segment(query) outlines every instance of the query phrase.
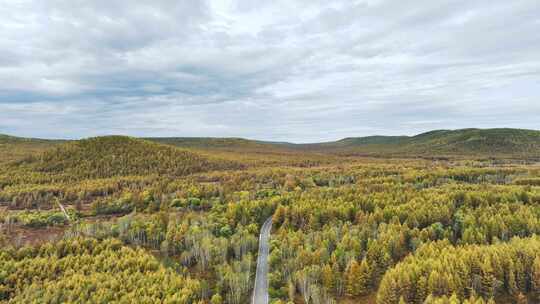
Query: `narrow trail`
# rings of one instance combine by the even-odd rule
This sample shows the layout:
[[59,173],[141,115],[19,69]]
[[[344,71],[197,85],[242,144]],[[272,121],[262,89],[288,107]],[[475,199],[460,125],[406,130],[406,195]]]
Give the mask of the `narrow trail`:
[[64,207],[60,202],[58,199],[57,201],[56,201],[59,207],[68,221],[71,221],[71,219],[69,215]]
[[266,220],[261,228],[260,236],[259,241],[259,249],[256,274],[255,283],[253,291],[252,304],[268,304],[269,300],[268,289],[268,273],[269,265],[268,267],[269,244],[270,234],[272,226],[272,217]]

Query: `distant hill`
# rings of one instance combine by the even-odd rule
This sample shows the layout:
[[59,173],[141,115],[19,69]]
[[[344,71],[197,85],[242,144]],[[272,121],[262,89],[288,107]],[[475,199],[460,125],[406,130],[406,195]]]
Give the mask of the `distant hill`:
[[35,138],[29,138],[12,136],[4,134],[0,134],[0,144],[15,143],[46,143],[50,144],[55,143],[66,142],[62,140],[41,139]]
[[52,140],[29,138],[25,138],[6,135],[0,133],[0,163],[7,162],[19,159],[25,157],[29,155],[36,155],[44,151],[53,147],[58,144],[66,142],[62,140]]
[[334,142],[312,145],[311,149],[320,149],[330,151],[354,152],[359,153],[391,155],[447,156],[472,156],[495,157],[540,157],[540,131],[517,129],[462,129],[460,130],[437,130],[410,137],[406,136],[377,136],[354,138],[348,138]]
[[300,150],[298,145],[284,142],[276,142],[262,141],[239,138],[187,137],[170,137],[166,138],[144,138],[157,143],[170,145],[208,156],[218,156],[223,159],[227,159],[240,162],[248,166],[270,166],[274,165],[297,166],[302,167],[319,165],[335,161],[338,156],[319,153],[318,151]]
[[[54,171],[64,168],[85,166],[97,176],[108,175],[118,172],[122,174],[130,172],[178,174],[196,171],[207,165],[226,168],[238,166],[237,160],[257,161],[268,154],[278,158],[292,158],[299,153],[352,155],[388,157],[464,157],[529,158],[540,159],[540,131],[519,129],[461,129],[459,130],[436,130],[413,136],[381,136],[353,137],[331,142],[307,144],[262,141],[236,138],[178,137],[150,138],[138,139],[120,136],[108,136],[69,142],[52,140],[30,139],[0,135],[0,156],[5,160],[19,159],[23,156],[36,155],[53,147],[59,147],[45,153],[42,159],[43,163],[39,170]],[[94,155],[103,155],[104,159],[94,159]],[[218,154],[222,159],[209,160]]]
[[173,145],[178,147],[191,148],[198,148],[203,149],[207,148],[220,149],[249,149],[253,150],[273,148],[292,146],[293,144],[277,142],[270,142],[238,138],[226,138],[204,137],[155,137],[153,138],[144,138],[144,139],[155,142],[164,144]]
[[313,147],[321,146],[334,147],[351,147],[373,145],[379,145],[398,144],[406,142],[410,138],[406,136],[368,136],[366,137],[351,137],[342,139],[334,142],[330,142],[310,145]]
[[352,137],[332,142],[305,144],[296,144],[280,142],[270,142],[233,138],[148,138],[152,141],[186,148],[209,149],[220,149],[236,151],[247,151],[288,152],[295,151],[344,154],[353,155],[409,157],[414,156],[430,157],[449,156],[484,157],[498,157],[533,158],[540,157],[540,131],[517,129],[461,129],[459,130],[437,130],[424,133],[414,136],[382,136]]
[[222,160],[216,158],[204,157],[199,154],[169,146],[155,143],[145,140],[122,136],[104,136],[69,142],[58,146],[43,153],[38,156],[30,157],[18,164],[35,171],[54,173],[60,173],[77,178],[102,178],[114,176],[141,175],[155,174],[179,176],[205,171],[227,169],[242,168],[240,164],[235,162]]

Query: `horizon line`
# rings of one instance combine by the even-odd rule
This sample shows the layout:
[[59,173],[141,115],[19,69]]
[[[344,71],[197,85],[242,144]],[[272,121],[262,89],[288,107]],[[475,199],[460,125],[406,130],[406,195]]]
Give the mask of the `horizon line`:
[[237,136],[160,136],[141,136],[122,134],[110,134],[98,135],[75,138],[55,138],[31,137],[21,136],[0,132],[0,136],[2,135],[17,138],[31,140],[64,141],[75,141],[93,138],[113,136],[122,136],[141,139],[218,139],[236,139],[254,141],[266,143],[282,144],[305,145],[331,143],[349,139],[353,139],[375,137],[407,137],[409,138],[433,132],[442,131],[453,131],[476,130],[486,131],[487,130],[510,130],[533,131],[540,132],[540,129],[513,128],[507,127],[501,127],[499,128],[469,128],[447,129],[435,129],[410,135],[389,135],[377,134],[361,136],[348,136],[328,141],[308,142],[297,142],[277,140],[268,140]]

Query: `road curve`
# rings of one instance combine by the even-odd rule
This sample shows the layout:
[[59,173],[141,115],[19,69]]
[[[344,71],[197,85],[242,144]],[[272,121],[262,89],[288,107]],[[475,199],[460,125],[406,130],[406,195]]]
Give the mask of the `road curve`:
[[255,282],[253,291],[252,304],[268,304],[269,300],[268,289],[268,273],[269,265],[268,267],[269,244],[270,235],[272,224],[272,219],[271,217],[265,221],[261,229],[259,240],[259,249]]

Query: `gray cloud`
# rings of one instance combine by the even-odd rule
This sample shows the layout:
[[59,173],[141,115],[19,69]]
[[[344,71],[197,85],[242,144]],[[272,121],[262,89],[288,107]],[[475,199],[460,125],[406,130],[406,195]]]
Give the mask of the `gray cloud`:
[[508,127],[537,128],[540,111],[540,6],[536,0],[511,1],[463,0],[433,1],[424,0],[406,1],[376,0],[300,1],[159,1],[5,0],[0,5],[0,127],[0,132],[24,136],[71,138],[108,134],[125,134],[141,136],[240,136],[250,138],[304,142],[377,134],[412,134],[432,129],[472,127]]

